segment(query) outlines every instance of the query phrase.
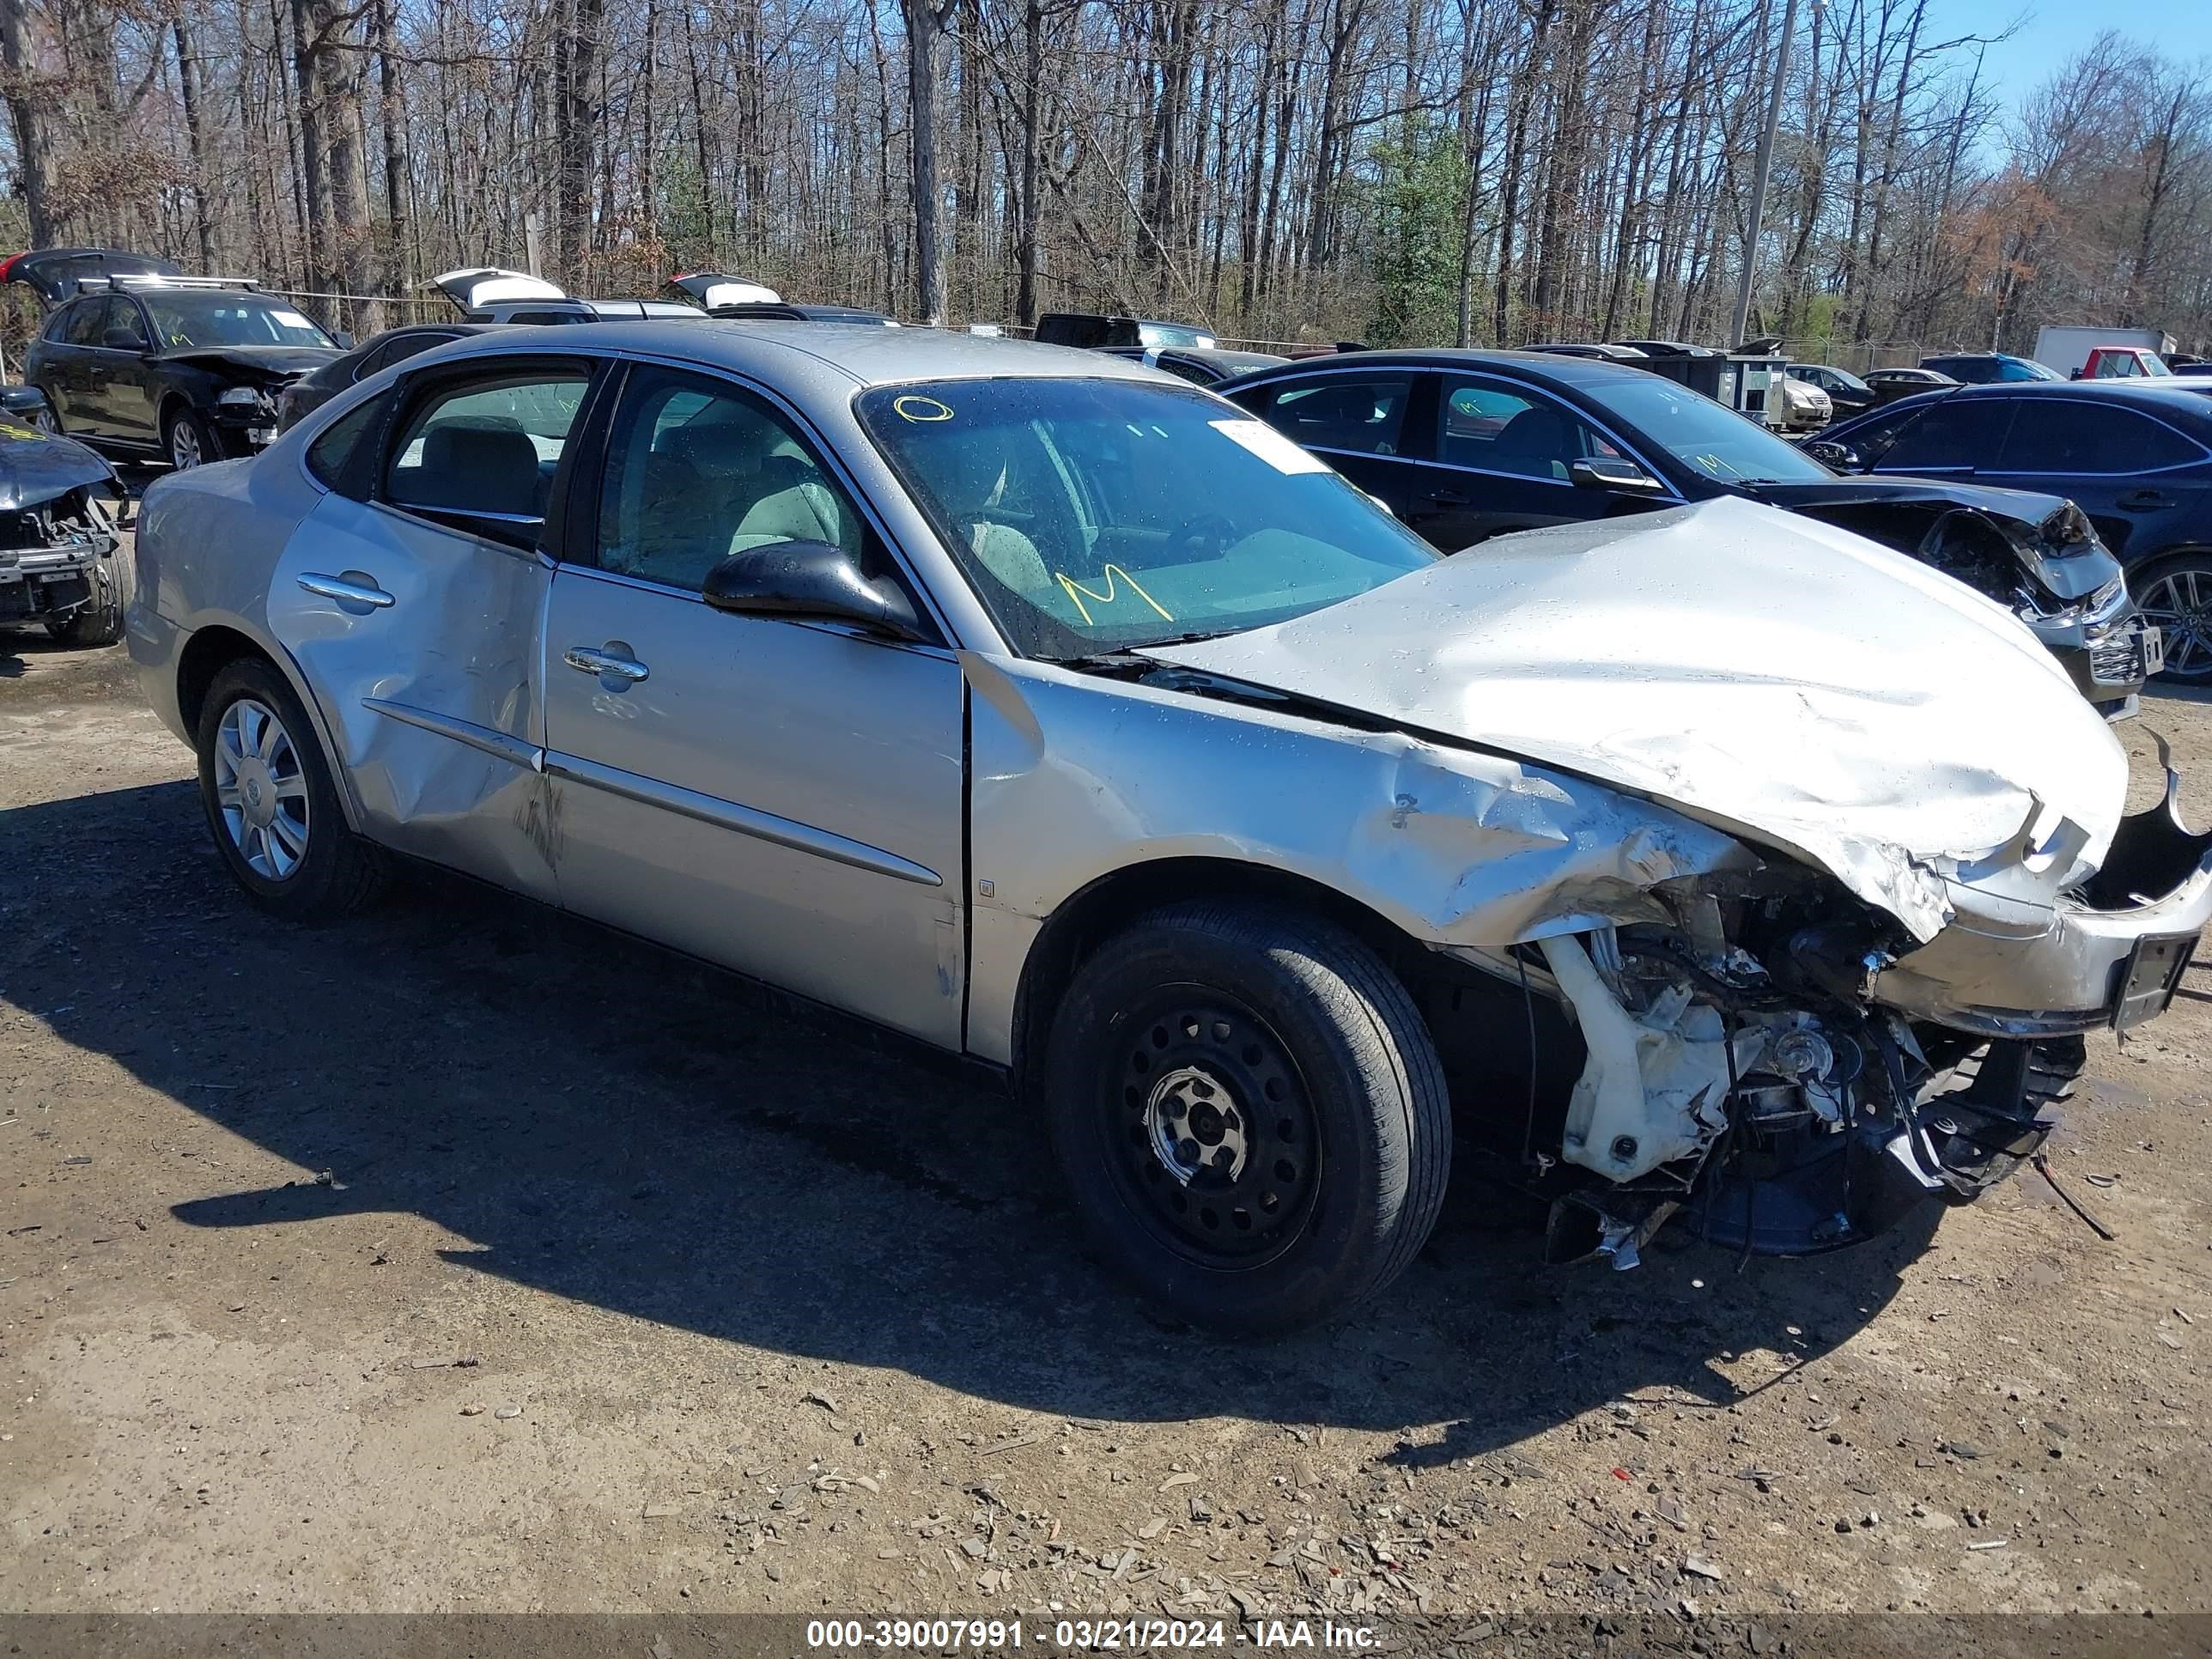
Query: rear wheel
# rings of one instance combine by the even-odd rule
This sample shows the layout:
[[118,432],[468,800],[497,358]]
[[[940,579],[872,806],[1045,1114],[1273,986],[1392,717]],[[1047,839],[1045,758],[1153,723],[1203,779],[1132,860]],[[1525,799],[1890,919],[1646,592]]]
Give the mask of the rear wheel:
[[2165,666],[2160,678],[2192,684],[2212,681],[2212,552],[2195,551],[2168,556],[2150,564],[2130,581],[2146,619],[2160,628],[2164,637]]
[[1389,1284],[1410,1261],[1433,1227],[1449,1169],[1449,1098],[1433,1044],[1402,984],[1365,944],[1334,925],[1272,906],[1187,904],[1153,912],[1106,942],[1080,967],[1053,1024],[1043,1103],[1076,1206],[1097,1247],[1150,1297],[1188,1322],[1231,1336],[1271,1337],[1340,1315]]
[[296,920],[321,920],[356,910],[382,890],[387,868],[380,849],[350,832],[329,769],[305,713],[281,674],[267,662],[246,658],[217,672],[203,708],[198,727],[199,779],[203,805],[219,853],[239,885],[263,908]]

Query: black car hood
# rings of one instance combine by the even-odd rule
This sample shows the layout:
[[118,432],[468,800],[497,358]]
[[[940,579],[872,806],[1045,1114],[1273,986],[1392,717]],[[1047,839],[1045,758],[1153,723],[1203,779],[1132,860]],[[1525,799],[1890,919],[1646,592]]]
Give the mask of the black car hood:
[[2121,574],[2118,562],[2100,544],[2068,538],[2069,520],[2080,521],[2079,511],[2064,497],[2037,492],[1928,478],[1848,476],[1808,482],[1762,483],[1753,493],[1762,501],[1792,511],[1818,513],[1820,509],[1881,505],[1917,506],[1972,513],[1987,519],[2006,534],[2026,571],[2062,601],[2087,599]]
[[44,503],[83,486],[104,484],[121,494],[112,467],[97,453],[76,440],[45,432],[13,419],[0,419],[0,511],[18,511]]
[[158,360],[164,363],[181,363],[219,372],[229,372],[242,380],[281,383],[333,362],[346,354],[339,349],[270,345],[180,348],[161,353]]

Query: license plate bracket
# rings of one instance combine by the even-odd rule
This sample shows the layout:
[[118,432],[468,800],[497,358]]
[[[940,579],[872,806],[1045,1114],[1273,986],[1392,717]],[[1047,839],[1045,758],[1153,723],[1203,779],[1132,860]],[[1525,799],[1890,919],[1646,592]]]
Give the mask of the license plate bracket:
[[2127,961],[2112,1021],[2115,1031],[2124,1031],[2160,1014],[2166,1009],[2192,957],[2198,935],[2189,934],[2147,935],[2136,942]]

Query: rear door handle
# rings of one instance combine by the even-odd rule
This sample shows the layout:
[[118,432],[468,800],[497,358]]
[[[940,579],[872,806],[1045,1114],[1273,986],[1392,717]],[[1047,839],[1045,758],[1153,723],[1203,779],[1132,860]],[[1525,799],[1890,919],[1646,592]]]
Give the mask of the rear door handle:
[[1462,493],[1454,489],[1441,489],[1429,493],[1425,499],[1433,504],[1449,507],[1463,507],[1470,504],[1470,498]]
[[369,610],[389,608],[394,602],[394,597],[374,584],[374,580],[359,572],[349,572],[337,577],[310,571],[298,577],[298,586],[309,592],[335,600],[348,608],[359,607]]
[[618,642],[610,641],[607,648],[574,646],[563,652],[563,662],[573,669],[598,677],[603,681],[634,684],[646,680],[650,673],[646,665],[635,659]]
[[2124,509],[2135,510],[2154,509],[2173,505],[2173,498],[2156,489],[2138,489],[2124,493],[2118,497],[2117,504]]

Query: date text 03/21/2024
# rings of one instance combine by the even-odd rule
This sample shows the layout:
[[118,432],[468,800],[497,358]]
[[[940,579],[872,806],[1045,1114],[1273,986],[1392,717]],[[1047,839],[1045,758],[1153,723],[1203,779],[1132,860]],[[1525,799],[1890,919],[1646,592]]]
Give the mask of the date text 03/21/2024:
[[1372,1627],[1322,1620],[1255,1620],[1241,1627],[1218,1620],[1064,1620],[1026,1629],[1020,1620],[820,1620],[809,1621],[805,1633],[808,1648],[819,1651],[881,1653],[910,1650],[945,1653],[965,1650],[983,1655],[1032,1648],[1101,1651],[1169,1651],[1244,1646],[1277,1650],[1316,1649],[1373,1650],[1378,1644]]

